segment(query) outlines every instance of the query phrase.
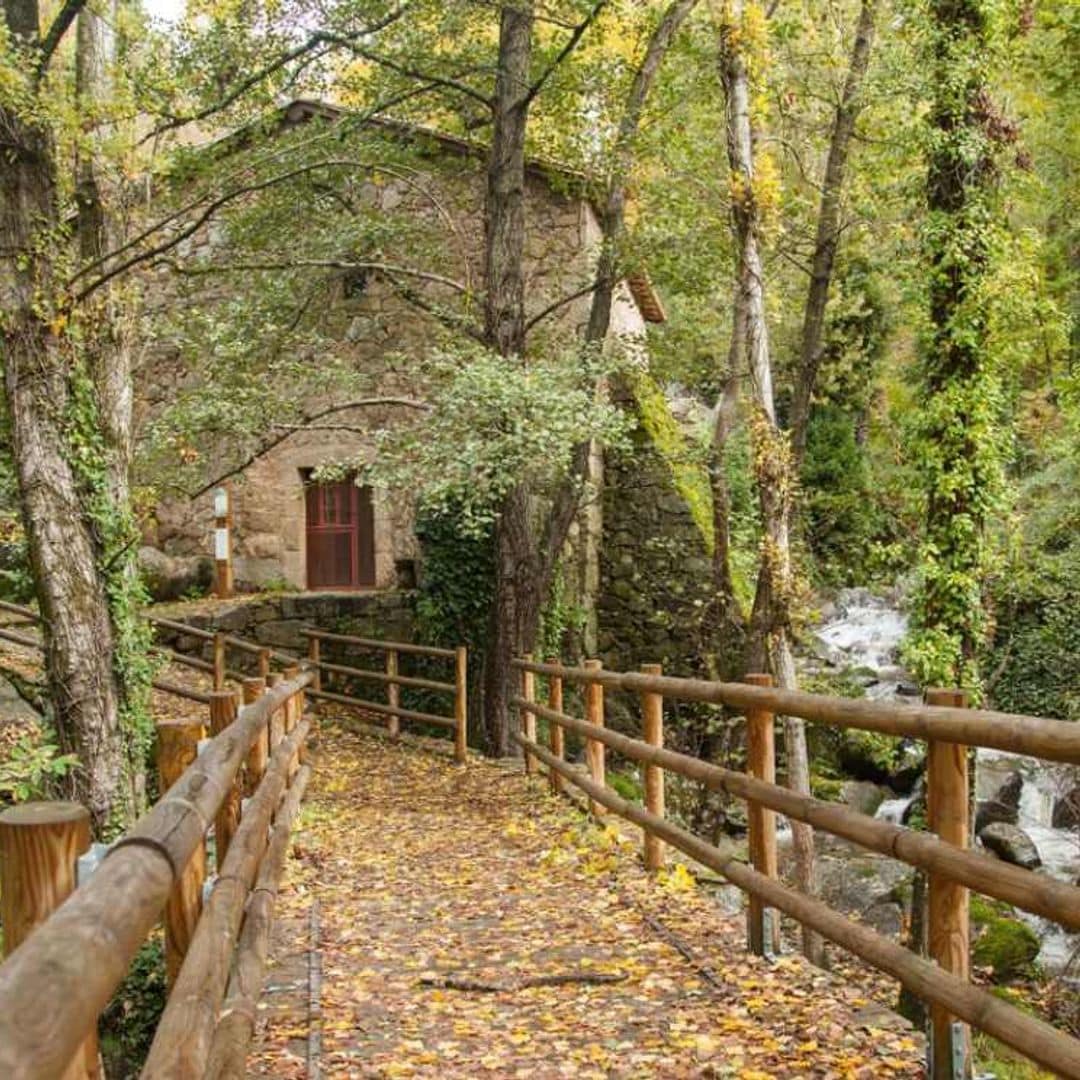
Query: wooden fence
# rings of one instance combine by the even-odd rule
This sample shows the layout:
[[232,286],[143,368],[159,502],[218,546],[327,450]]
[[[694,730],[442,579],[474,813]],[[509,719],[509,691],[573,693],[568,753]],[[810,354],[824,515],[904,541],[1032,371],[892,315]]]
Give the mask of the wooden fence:
[[[234,635],[206,630],[181,622],[153,616],[148,616],[149,625],[175,631],[212,643],[212,661],[156,645],[153,652],[170,663],[205,673],[211,677],[214,692],[224,690],[229,681],[240,686],[247,677],[256,673],[261,677],[268,677],[275,662],[281,669],[297,663],[297,657],[268,648]],[[196,702],[209,705],[211,698],[210,693],[162,678],[155,678],[152,683],[155,689]],[[0,609],[21,617],[21,626],[40,626],[42,620],[37,612],[26,606],[0,601]],[[0,627],[0,639],[40,651],[43,643],[38,639],[6,627]],[[229,648],[251,658],[253,670],[248,672],[229,667],[227,662]]]
[[[372,713],[388,716],[389,735],[397,737],[401,720],[447,728],[453,733],[455,762],[464,763],[467,751],[467,649],[462,646],[453,649],[379,640],[307,629],[300,631],[309,641],[307,667],[316,675],[310,693],[311,698],[346,704]],[[383,671],[329,662],[322,659],[322,643],[385,654]],[[450,716],[402,708],[400,701],[401,688],[412,688],[450,696],[454,707]],[[402,654],[453,662],[453,682],[402,674],[399,669]],[[378,702],[323,688],[323,673],[359,681],[375,682],[386,686],[386,702]]]
[[[96,1022],[152,927],[164,917],[170,992],[142,1076],[175,1080],[242,1077],[263,971],[273,907],[293,821],[311,772],[303,757],[310,721],[304,714],[304,692],[313,676],[294,667],[285,674],[246,679],[243,708],[232,691],[212,692],[206,722],[172,721],[159,725],[158,762],[163,794],[157,804],[114,844],[86,880],[76,883],[72,860],[89,842],[88,814],[75,804],[31,803],[0,814],[3,917],[8,958],[0,966],[0,1075],[6,1080],[81,1079],[97,1075]],[[214,823],[216,878],[204,904],[208,828]],[[204,726],[213,736],[202,741]]]
[[[776,908],[893,977],[930,1004],[930,1074],[935,1078],[970,1075],[970,1041],[966,1021],[1061,1075],[1080,1078],[1080,1041],[970,983],[968,898],[969,888],[1055,921],[1072,930],[1080,929],[1080,889],[969,849],[968,748],[980,746],[1072,764],[1080,764],[1080,724],[964,708],[962,695],[954,691],[930,691],[923,706],[902,706],[774,689],[768,676],[752,675],[742,684],[663,677],[655,665],[633,674],[605,671],[596,660],[577,668],[523,658],[514,662],[521,675],[522,693],[512,701],[522,712],[522,732],[516,736],[530,773],[542,762],[556,791],[568,780],[586,793],[595,813],[611,811],[643,828],[646,863],[652,869],[662,866],[664,842],[725,876],[749,896],[749,947],[761,954],[767,946],[766,908]],[[775,785],[774,716],[793,716],[836,727],[856,728],[927,741],[928,833],[919,832]],[[902,861],[927,873],[929,886],[928,960],[777,880],[776,813]],[[663,699],[715,703],[743,713],[747,722],[748,769],[744,774],[663,748]],[[750,866],[664,818],[663,777],[666,770],[748,801]],[[605,747],[645,766],[645,806],[625,800],[605,785]],[[604,689],[628,691],[640,696],[644,739],[634,739],[604,727]],[[564,731],[585,737],[587,774],[565,761]],[[564,681],[584,687],[585,719],[568,715],[562,707]],[[537,742],[536,718],[549,722],[549,746]],[[547,678],[548,704],[536,701],[535,678]]]

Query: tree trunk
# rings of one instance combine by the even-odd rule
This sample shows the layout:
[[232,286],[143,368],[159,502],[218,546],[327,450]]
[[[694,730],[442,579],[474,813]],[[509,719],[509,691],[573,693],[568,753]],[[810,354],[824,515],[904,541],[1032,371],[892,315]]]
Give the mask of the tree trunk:
[[733,294],[732,331],[723,386],[716,407],[708,462],[713,514],[714,549],[712,562],[713,596],[710,614],[713,647],[712,676],[721,680],[738,679],[743,673],[743,660],[746,643],[746,622],[735,593],[731,556],[731,508],[727,477],[727,445],[736,425],[740,380],[740,367],[744,362],[746,350],[747,313],[741,282],[737,282]]
[[[523,260],[525,221],[525,141],[529,103],[528,93],[533,21],[532,2],[501,8],[499,58],[493,107],[493,131],[487,171],[485,274],[485,335],[488,345],[512,363],[524,363],[525,329]],[[504,756],[512,751],[510,735],[515,720],[508,706],[514,677],[510,662],[515,654],[528,650],[535,635],[539,607],[535,567],[535,544],[530,533],[528,494],[520,484],[505,498],[495,521],[496,577],[485,671],[484,723],[489,751]]]
[[[96,399],[99,427],[106,446],[109,494],[118,507],[127,508],[130,492],[133,392],[131,372],[130,311],[125,308],[120,286],[109,284],[90,303],[93,309],[82,316],[94,320],[96,332],[88,344],[87,359]],[[116,59],[116,42],[113,26],[117,21],[117,3],[112,0],[109,19],[85,7],[78,16],[76,46],[76,94],[80,112],[100,123],[113,97],[112,67]],[[83,262],[98,260],[109,251],[119,247],[124,237],[111,206],[107,184],[92,134],[77,159],[75,188],[79,250]]]
[[805,307],[797,376],[794,389],[790,424],[792,448],[796,476],[800,471],[805,452],[808,425],[814,387],[822,355],[825,315],[840,232],[840,211],[848,158],[857,119],[863,106],[862,89],[869,63],[877,12],[877,0],[863,0],[844,87],[835,113],[822,190],[809,288]]
[[619,279],[620,244],[624,230],[628,183],[635,156],[635,144],[643,111],[649,94],[673,40],[699,0],[673,0],[662,16],[651,37],[641,64],[635,73],[625,104],[614,149],[605,203],[600,213],[601,241],[586,337],[588,343],[602,343],[608,335],[614,291]]
[[[58,207],[55,151],[49,130],[15,111],[0,107],[0,120],[9,152],[0,176],[0,302],[4,311],[3,340],[5,391],[22,516],[39,606],[44,622],[46,675],[56,729],[62,748],[78,755],[81,767],[73,776],[74,796],[88,806],[97,832],[127,819],[133,804],[126,779],[124,742],[118,718],[116,681],[113,666],[113,634],[94,525],[87,517],[73,450],[69,436],[78,406],[72,380],[79,368],[74,342],[65,330],[70,317],[64,292],[53,277],[57,238],[62,230]],[[39,15],[36,3],[13,2],[3,7],[10,32],[26,40],[37,40]]]
[[[745,349],[756,414],[753,419],[752,440],[755,477],[765,531],[750,637],[752,650],[768,651],[777,684],[784,689],[798,688],[790,639],[790,606],[793,583],[789,529],[792,476],[788,442],[776,423],[762,265],[758,241],[760,218],[754,190],[754,151],[750,112],[749,74],[741,48],[742,0],[734,0],[720,28],[720,67],[725,96],[725,130],[728,160],[732,176],[732,222],[737,251],[736,283],[742,294],[736,305],[734,339],[741,333],[740,305],[745,314]],[[804,722],[792,717],[784,718],[788,785],[800,793],[809,794],[809,769]],[[812,828],[802,823],[792,822],[797,881],[800,888],[810,896],[817,892]],[[803,929],[803,952],[818,964],[822,957],[821,939],[807,928]]]

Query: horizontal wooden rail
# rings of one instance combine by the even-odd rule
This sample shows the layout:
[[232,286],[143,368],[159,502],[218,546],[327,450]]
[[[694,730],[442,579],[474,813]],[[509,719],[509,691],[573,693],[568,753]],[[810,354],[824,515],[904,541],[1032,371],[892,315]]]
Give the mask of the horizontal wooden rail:
[[[199,921],[179,975],[157,1027],[141,1077],[146,1080],[202,1080],[220,1007],[227,984],[233,952],[248,896],[267,844],[269,825],[288,781],[290,764],[308,733],[309,721],[305,719],[273,749],[271,761],[239,824],[212,892]],[[276,688],[259,701],[268,700],[275,692]]]
[[40,650],[43,648],[43,644],[40,640],[18,632],[4,628],[0,628],[0,639],[8,641],[30,648]]
[[392,650],[397,652],[453,659],[456,654],[454,649],[443,648],[357,637],[312,629],[300,629],[301,636],[322,640],[355,645],[374,650]]
[[162,912],[165,902],[223,803],[248,751],[274,712],[312,680],[310,672],[275,687],[256,702],[242,709],[235,723],[209,741],[204,751],[160,800],[111,850],[95,873],[0,966],[0,1075],[7,1080],[30,1080],[61,1075],[128,970],[131,960]]
[[365,680],[454,694],[456,690],[455,685],[451,683],[410,676],[391,674],[387,672],[356,668],[351,666],[321,661],[314,665],[321,671],[342,674]]
[[516,668],[585,685],[594,684],[635,693],[652,692],[673,699],[725,705],[736,710],[766,710],[776,714],[793,716],[835,727],[854,728],[910,738],[997,749],[1012,753],[1080,765],[1080,724],[994,711],[930,705],[897,705],[871,700],[842,698],[742,684],[617,672],[538,663],[517,659],[512,662]]
[[645,829],[727,879],[768,906],[776,908],[893,977],[923,999],[935,1003],[1048,1068],[1068,1077],[1080,1077],[1080,1041],[1002,1001],[991,993],[951,975],[880,934],[837,913],[823,903],[769,878],[683,829],[622,798],[608,788],[593,781],[537,743],[515,732],[513,737],[526,753],[531,753],[606,808]]
[[157,616],[149,616],[148,621],[153,625],[176,631],[191,636],[209,640],[214,639],[214,632],[193,626],[186,623]]
[[11,612],[19,615],[33,622],[38,623],[43,621],[40,615],[32,609],[24,605],[15,604],[7,601],[0,601],[0,610]]
[[208,705],[212,699],[211,693],[198,690],[165,680],[156,679],[151,683],[154,689],[195,702]]
[[450,729],[457,727],[457,721],[453,718],[411,710],[357,698],[342,694],[326,691],[308,689],[306,696],[315,699],[322,699],[353,706],[382,715],[393,716],[407,720],[426,723]]
[[911,865],[946,876],[981,893],[1051,919],[1070,929],[1080,929],[1080,888],[1003,862],[991,856],[954,846],[928,834],[872,818],[838,804],[822,801],[689,756],[644,742],[517,697],[511,703],[564,728],[603,743],[628,759],[655,765],[701,783],[714,790],[722,790]]
[[235,963],[219,1018],[215,1029],[204,1080],[242,1080],[246,1075],[245,1061],[254,1031],[258,1004],[270,942],[277,893],[284,869],[293,823],[311,775],[311,766],[303,766],[297,773],[276,816],[272,834],[247,905]]

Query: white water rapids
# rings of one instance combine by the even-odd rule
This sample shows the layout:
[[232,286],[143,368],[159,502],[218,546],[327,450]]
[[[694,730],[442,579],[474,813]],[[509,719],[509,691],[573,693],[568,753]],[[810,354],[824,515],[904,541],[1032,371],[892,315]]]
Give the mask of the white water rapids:
[[[865,669],[867,681],[866,696],[880,700],[912,701],[899,692],[907,686],[905,673],[899,665],[899,649],[907,629],[907,618],[896,604],[862,589],[841,590],[835,601],[835,610],[816,631],[819,654],[838,669]],[[1077,780],[1080,770],[992,750],[979,750],[976,755],[976,799],[991,799],[1013,771],[1024,777],[1017,824],[1033,841],[1043,862],[1040,872],[1071,882],[1080,881],[1080,829],[1054,829],[1051,824],[1053,804]],[[1061,970],[1080,945],[1080,935],[1068,934],[1049,921],[1024,913],[1019,914],[1038,932],[1042,945],[1039,961],[1047,971]],[[900,823],[915,795],[885,799],[875,814],[879,819]]]

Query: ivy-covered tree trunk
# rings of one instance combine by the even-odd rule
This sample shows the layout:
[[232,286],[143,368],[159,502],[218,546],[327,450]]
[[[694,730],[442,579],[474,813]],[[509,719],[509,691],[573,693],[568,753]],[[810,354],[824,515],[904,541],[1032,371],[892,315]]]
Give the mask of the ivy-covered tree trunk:
[[[73,795],[88,806],[98,832],[128,819],[134,803],[119,717],[113,630],[95,526],[87,514],[85,485],[80,471],[87,458],[94,458],[93,399],[71,329],[70,301],[57,277],[66,231],[59,212],[57,166],[51,134],[45,125],[9,106],[0,106],[0,120],[8,150],[0,179],[0,275],[5,392],[21,511],[44,630],[47,685],[61,747],[79,756]],[[35,2],[12,0],[3,6],[9,33],[29,44],[39,41],[39,11]]]
[[996,214],[994,195],[996,184],[995,144],[1015,136],[1009,125],[994,108],[988,84],[991,5],[987,0],[929,0],[931,110],[927,173],[928,217],[926,231],[931,336],[921,356],[923,453],[921,462],[927,502],[926,530],[921,583],[914,615],[915,631],[906,656],[924,685],[943,684],[978,689],[976,654],[985,627],[981,594],[985,554],[984,529],[999,481],[999,459],[995,421],[996,377],[987,342],[988,303],[985,293]]
[[[758,582],[750,628],[749,669],[762,670],[767,659],[778,685],[786,690],[798,688],[791,642],[791,605],[794,581],[789,530],[792,494],[792,470],[788,440],[776,422],[763,270],[759,246],[760,214],[755,187],[755,160],[745,26],[742,0],[732,0],[721,18],[719,33],[721,78],[725,96],[725,139],[731,176],[732,230],[736,248],[736,287],[741,292],[736,302],[733,339],[742,350],[749,374],[755,411],[752,429],[753,467],[765,534],[761,548]],[[795,791],[809,795],[809,771],[805,724],[800,718],[784,718],[787,785]],[[800,889],[811,896],[816,892],[813,830],[803,823],[792,822],[796,875]],[[818,963],[822,958],[821,937],[803,927],[803,952]]]
[[[490,347],[513,363],[524,363],[525,323],[523,262],[525,222],[525,139],[529,106],[529,73],[533,26],[532,2],[505,6],[501,10],[498,69],[493,104],[493,130],[487,170],[485,273],[485,336]],[[541,600],[535,545],[529,519],[529,494],[522,485],[517,485],[500,505],[494,528],[496,559],[495,593],[484,676],[484,717],[489,751],[501,755],[511,753],[517,713],[508,706],[514,679],[511,661],[516,653],[532,650]]]

